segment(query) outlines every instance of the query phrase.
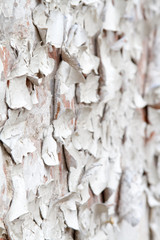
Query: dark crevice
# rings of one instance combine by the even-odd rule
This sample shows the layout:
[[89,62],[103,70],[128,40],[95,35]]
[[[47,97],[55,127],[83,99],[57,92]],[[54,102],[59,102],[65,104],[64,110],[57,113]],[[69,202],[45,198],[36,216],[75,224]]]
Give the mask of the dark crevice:
[[107,103],[105,103],[103,110],[102,117],[100,118],[100,122],[101,124],[103,120],[104,120],[107,107]]
[[3,221],[6,232],[6,233],[3,234],[3,236],[4,240],[12,240],[12,239],[9,233],[8,228],[4,221]]
[[99,57],[99,53],[98,55],[99,52],[98,45],[98,38],[99,34],[96,34],[95,38],[94,39],[94,55]]
[[39,214],[42,220],[44,220],[44,219],[41,212],[40,207],[39,210]]
[[19,54],[18,55],[18,50],[15,48],[10,44],[10,46],[13,52],[16,59],[17,59]]
[[131,56],[131,60],[133,64],[137,65],[137,61],[132,57]]
[[37,226],[38,224],[34,218],[33,221]]
[[118,36],[116,32],[117,41],[118,40],[119,40],[123,38],[124,37],[124,33],[118,34]]
[[101,193],[101,197],[102,203],[105,203],[106,199],[105,201],[105,190]]
[[124,145],[126,141],[126,130],[125,128],[122,138],[122,144]]
[[[152,230],[150,226],[151,216],[151,211],[152,209],[149,204],[147,204],[148,208],[148,226],[149,236],[149,240],[153,240],[154,238],[153,239],[153,234]],[[147,188],[148,189],[150,189],[151,184],[149,183],[148,178],[148,174],[145,170],[143,173],[143,177],[145,177]],[[147,199],[147,196],[146,197]]]
[[[99,83],[97,91],[97,93],[100,97],[101,96],[102,88],[102,87],[104,83],[104,81],[102,77],[99,78]],[[100,68],[99,71],[100,73]]]
[[66,170],[69,172],[69,169],[67,164],[67,160],[65,152],[65,148],[63,144],[62,147],[62,152],[64,160]]
[[11,240],[11,238],[6,234],[2,234],[2,237],[4,238],[0,238],[2,240]]
[[43,41],[38,29],[38,28],[34,23],[32,19],[32,23],[36,29],[37,35],[41,43],[43,43]]
[[105,203],[106,203],[111,196],[112,196],[113,190],[107,187],[101,194],[102,202]]
[[56,106],[55,108],[56,104],[56,98],[55,93],[56,83],[56,79],[54,75],[53,80],[51,88],[53,89],[51,89],[52,97],[53,98],[52,101],[53,105],[51,110],[50,108],[51,116],[50,122],[51,120],[51,123],[54,119],[55,121],[56,110]]
[[150,124],[148,117],[148,106],[145,106],[143,109],[143,120],[148,124]]
[[156,154],[154,157],[154,162],[157,169],[158,166],[158,156]]
[[122,174],[119,181],[118,190],[117,191],[116,202],[115,211],[118,216],[119,214],[119,207],[120,199],[121,195],[120,197],[121,193],[121,189],[122,181]]
[[76,105],[77,104],[79,103],[77,93],[77,89],[79,86],[77,82],[75,85],[75,92],[74,97]]
[[[53,54],[52,58],[54,59],[56,64],[55,63],[55,67],[53,71],[53,77],[51,81],[50,88],[51,88],[52,100],[52,106],[50,110],[51,114],[50,114],[51,116],[50,122],[51,120],[51,122],[56,119],[57,113],[60,109],[60,107],[57,103],[57,97],[55,93],[59,92],[58,91],[58,86],[56,77],[56,73],[58,69],[61,62],[62,58],[61,54],[60,54],[58,49],[53,48],[54,53]],[[58,110],[56,106],[58,106],[59,110]]]
[[95,195],[90,185],[90,183],[88,186],[89,190],[94,197]]
[[[98,39],[98,35],[95,40],[95,54],[98,58],[99,56],[100,62],[98,69],[98,73],[100,77],[99,76],[98,86],[97,93],[101,99],[102,96],[103,88],[105,80],[104,74],[103,71],[103,66],[101,60],[100,48],[99,46]],[[106,33],[107,35],[107,32]]]
[[67,188],[68,192],[70,192],[69,189],[69,169],[67,163],[67,158],[65,152],[65,148],[63,144],[62,146],[62,152],[64,161],[64,165],[67,171],[67,177],[66,175],[67,180],[66,178],[67,184]]
[[73,230],[72,236],[73,240],[76,240],[77,238],[77,231],[75,230]]

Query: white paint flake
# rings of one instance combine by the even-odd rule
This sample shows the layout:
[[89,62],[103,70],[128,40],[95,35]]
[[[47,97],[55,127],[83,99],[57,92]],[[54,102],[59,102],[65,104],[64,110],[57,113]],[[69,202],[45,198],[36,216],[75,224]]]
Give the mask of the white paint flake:
[[42,152],[42,157],[44,161],[45,164],[49,166],[54,166],[59,165],[59,162],[57,152],[57,144],[53,137],[52,138],[53,129],[51,125],[48,130],[47,130],[43,141]]
[[80,101],[86,103],[97,102],[98,100],[98,84],[99,86],[98,80],[99,82],[99,76],[96,76],[92,74],[89,74],[87,78],[84,83],[80,83]]
[[32,102],[30,94],[26,84],[26,78],[25,76],[21,76],[23,77],[16,78],[12,80],[7,80],[9,81],[8,85],[6,92],[6,101],[8,105],[11,109],[16,109],[24,107],[25,108],[28,110],[31,110],[32,106]]
[[46,38],[46,42],[49,43],[57,48],[60,48],[62,46],[64,30],[64,17],[62,13],[58,10],[55,10],[50,12],[49,18],[47,22],[47,26],[48,28]]
[[8,215],[9,221],[12,221],[16,219],[22,215],[27,213],[28,211],[27,201],[26,196],[25,185],[23,177],[19,174],[14,176],[13,175],[12,179],[14,194],[13,199],[10,210],[9,209]]

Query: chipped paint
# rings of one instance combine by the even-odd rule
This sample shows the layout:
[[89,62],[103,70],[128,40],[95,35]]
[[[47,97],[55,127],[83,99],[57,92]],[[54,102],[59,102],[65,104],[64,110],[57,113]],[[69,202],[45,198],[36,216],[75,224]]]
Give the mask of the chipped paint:
[[35,239],[42,240],[81,240],[117,240],[150,239],[151,234],[154,240],[159,240],[159,226],[160,192],[159,188],[160,172],[159,122],[160,96],[159,82],[160,72],[160,28],[158,24],[160,11],[160,5],[158,0],[154,1],[80,0],[59,1],[47,0],[40,1],[32,0],[1,0],[0,5],[0,17],[3,24],[1,29],[0,50],[0,166],[0,239],[29,240]]

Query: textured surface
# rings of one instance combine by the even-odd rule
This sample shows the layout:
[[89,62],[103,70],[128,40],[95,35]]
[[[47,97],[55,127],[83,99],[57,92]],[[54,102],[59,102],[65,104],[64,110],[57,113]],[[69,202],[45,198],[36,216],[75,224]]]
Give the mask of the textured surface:
[[160,25],[160,4],[158,0],[153,1],[119,0],[42,0],[1,0],[0,5],[0,19],[1,23],[0,34],[0,142],[0,239],[25,240],[132,240],[159,240],[160,230],[160,129],[159,125],[160,117]]

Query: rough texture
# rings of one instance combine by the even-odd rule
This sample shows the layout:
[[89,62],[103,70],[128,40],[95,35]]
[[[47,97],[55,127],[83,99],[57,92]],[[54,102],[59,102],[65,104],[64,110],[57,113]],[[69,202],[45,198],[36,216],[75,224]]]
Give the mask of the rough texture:
[[159,240],[160,232],[160,129],[159,125],[160,117],[160,24],[160,0],[151,1],[121,0],[17,0],[1,0],[0,5],[0,19],[1,23],[0,36],[0,175],[0,239],[25,240],[135,240]]

